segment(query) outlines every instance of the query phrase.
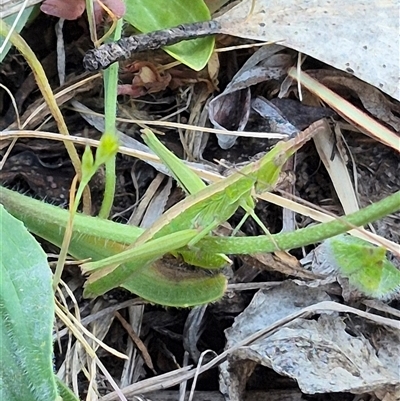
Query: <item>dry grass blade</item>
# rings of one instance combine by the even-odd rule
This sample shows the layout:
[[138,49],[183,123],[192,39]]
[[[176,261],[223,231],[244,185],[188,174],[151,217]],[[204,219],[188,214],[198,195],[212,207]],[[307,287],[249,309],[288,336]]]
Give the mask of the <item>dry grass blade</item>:
[[332,151],[335,147],[335,142],[329,130],[314,139],[314,142],[319,155],[332,181],[336,192],[346,214],[350,214],[359,210],[358,202],[355,193],[352,180],[351,179],[345,162],[341,156],[341,154],[337,152],[332,161]]
[[376,121],[347,101],[314,79],[304,72],[299,72],[297,68],[292,67],[288,72],[289,76],[299,81],[301,85],[313,93],[327,104],[346,120],[356,127],[365,134],[388,146],[397,151],[399,151],[399,139],[397,135]]
[[[74,322],[74,316],[69,313],[69,311],[65,311],[63,307],[56,302],[56,314],[61,321],[70,329],[76,338],[84,347],[89,356],[95,360],[97,365],[110,383],[118,397],[122,400],[127,401],[125,397],[121,392],[114,380],[108,371],[103,364],[98,358],[95,352],[90,346],[87,341],[81,333],[81,331],[77,329]],[[91,338],[97,342],[98,340],[91,335],[82,325],[81,327],[82,331],[89,335]],[[112,350],[113,354],[118,351]],[[108,346],[110,352],[112,351]],[[121,353],[120,356],[124,357]]]
[[150,355],[148,352],[146,347],[143,342],[137,334],[135,333],[133,329],[129,324],[122,316],[119,312],[115,312],[115,315],[127,332],[132,340],[140,351],[144,360],[145,360],[146,365],[156,374],[152,360]]

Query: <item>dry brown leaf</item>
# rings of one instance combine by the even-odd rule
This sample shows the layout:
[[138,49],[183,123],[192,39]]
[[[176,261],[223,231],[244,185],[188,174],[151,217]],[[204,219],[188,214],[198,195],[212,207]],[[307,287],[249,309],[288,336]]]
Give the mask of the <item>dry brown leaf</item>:
[[338,93],[340,89],[346,93],[353,94],[359,98],[365,109],[375,117],[393,128],[396,132],[400,132],[400,119],[395,115],[400,113],[400,107],[399,103],[391,100],[374,87],[354,77],[340,71],[322,69],[317,70],[307,70],[307,74],[308,74],[321,83]]
[[166,89],[171,80],[171,75],[168,73],[160,73],[157,68],[153,63],[145,61],[136,61],[125,67],[125,76],[132,72],[133,74],[132,84],[123,84],[118,86],[118,95],[129,95],[135,98],[143,96],[149,93],[156,93]]

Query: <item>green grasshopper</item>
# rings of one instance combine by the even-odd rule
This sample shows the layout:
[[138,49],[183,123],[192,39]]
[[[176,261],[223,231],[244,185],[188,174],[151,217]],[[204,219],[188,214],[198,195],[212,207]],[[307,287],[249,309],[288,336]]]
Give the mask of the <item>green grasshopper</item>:
[[[171,263],[169,257],[164,257],[143,269],[139,269],[121,286],[151,302],[165,306],[186,307],[212,302],[222,297],[226,288],[226,278],[220,272],[208,272],[203,269],[193,269],[181,268],[176,259]],[[139,228],[77,213],[74,220],[74,228],[68,252],[78,260],[89,258],[99,260],[123,251],[145,231]],[[56,245],[61,245],[66,224],[69,219],[68,211],[23,195],[0,186],[0,209],[3,205],[9,212],[23,222],[30,231]],[[360,227],[399,210],[400,200],[400,190],[398,192],[343,219],[304,228],[292,233],[283,233],[274,235],[282,249],[290,249],[312,244],[342,233],[354,227]],[[218,238],[207,236],[201,240],[201,246],[213,252],[223,252],[235,254],[244,254],[274,251],[274,244],[265,236],[230,238]],[[149,258],[154,256],[153,250],[145,256]],[[383,280],[388,277],[388,272],[384,272]],[[342,265],[343,275],[347,274]]]
[[[324,130],[324,125],[320,122],[316,122],[296,137],[285,142],[281,141],[269,152],[259,160],[248,165],[232,175],[189,196],[171,208],[151,227],[144,232],[128,249],[121,253],[100,261],[82,264],[83,271],[90,274],[85,286],[85,296],[100,295],[113,288],[122,284],[129,289],[129,283],[134,281],[137,270],[144,269],[159,258],[154,256],[145,263],[141,254],[137,264],[135,260],[143,246],[156,239],[162,238],[183,230],[199,229],[198,235],[191,235],[187,237],[186,245],[182,245],[182,252],[193,251],[193,247],[198,241],[231,217],[240,206],[249,214],[254,214],[254,204],[253,195],[274,189],[283,166],[289,158],[309,140],[320,131]],[[144,137],[150,146],[154,145],[155,137],[150,130],[145,130]],[[159,156],[162,160],[166,156],[160,152]],[[128,260],[130,269],[125,265]],[[153,150],[157,153],[159,146]]]

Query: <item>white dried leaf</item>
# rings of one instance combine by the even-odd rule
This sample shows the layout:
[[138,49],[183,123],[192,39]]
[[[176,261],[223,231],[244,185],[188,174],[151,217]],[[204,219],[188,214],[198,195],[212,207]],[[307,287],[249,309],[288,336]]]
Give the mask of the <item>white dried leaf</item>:
[[281,44],[313,57],[341,70],[346,71],[371,84],[394,98],[400,101],[399,80],[399,2],[395,0],[335,0],[284,0],[255,0],[255,8],[249,16],[253,0],[245,0],[218,18],[224,33],[250,39],[264,41],[282,41]]
[[[396,357],[399,351],[398,333],[384,327],[379,327],[379,335],[372,344],[362,333],[362,329],[369,326],[357,324],[358,334],[348,334],[344,319],[336,314],[322,313],[318,320],[297,319],[280,329],[270,336],[233,351],[228,360],[221,368],[221,390],[230,396],[240,394],[240,390],[245,388],[246,381],[257,363],[273,369],[278,373],[295,379],[303,393],[310,394],[336,392],[350,392],[356,394],[378,391],[391,394],[394,388],[400,385],[400,379],[398,375],[399,363]],[[246,310],[236,318],[232,328],[226,330],[227,347],[231,347],[255,332],[304,307],[329,298],[322,290],[295,286],[291,283],[286,283],[269,291],[262,290],[257,293]]]

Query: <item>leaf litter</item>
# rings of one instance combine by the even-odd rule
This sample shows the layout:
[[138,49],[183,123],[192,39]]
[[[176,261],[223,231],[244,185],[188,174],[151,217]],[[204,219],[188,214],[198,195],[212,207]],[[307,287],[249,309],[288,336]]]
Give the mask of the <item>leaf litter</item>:
[[[278,373],[295,379],[304,393],[311,394],[326,392],[350,392],[354,394],[368,393],[385,388],[391,392],[391,387],[399,385],[398,370],[398,362],[393,351],[390,352],[390,364],[377,358],[381,350],[375,348],[362,333],[362,328],[356,333],[349,334],[345,319],[336,313],[325,311],[315,320],[297,319],[288,325],[279,328],[267,338],[237,349],[229,355],[228,361],[221,366],[222,387],[225,394],[232,399],[240,399],[248,378],[256,366],[254,362],[273,369]],[[255,332],[310,305],[331,299],[323,289],[305,289],[287,281],[280,286],[269,290],[260,290],[253,298],[250,304],[243,313],[237,316],[232,327],[226,330],[227,344],[228,349]],[[384,339],[396,338],[395,332],[389,328],[382,329]],[[247,370],[247,375],[242,373]]]
[[[264,375],[257,370],[258,365],[266,366],[284,377],[294,378],[303,394],[331,393],[370,394],[380,400],[399,399],[399,325],[397,320],[364,311],[362,300],[348,297],[333,279],[322,281],[317,276],[311,281],[317,288],[309,287],[311,275],[305,270],[297,276],[299,285],[287,280],[288,263],[283,256],[273,255],[274,261],[265,262],[252,277],[245,277],[253,287],[276,280],[283,282],[268,290],[231,292],[217,304],[210,305],[195,324],[196,332],[182,329],[188,312],[161,309],[151,306],[130,306],[131,322],[149,350],[159,375],[151,379],[143,366],[143,359],[131,344],[128,352],[131,358],[122,371],[114,369],[122,387],[126,386],[126,396],[154,391],[183,382],[195,376],[197,371],[189,366],[180,368],[186,335],[194,364],[202,350],[213,348],[220,356],[199,368],[202,373],[221,362],[219,386],[222,393],[235,400],[253,392],[245,387],[252,375],[262,384]],[[208,104],[210,120],[217,127],[241,131],[264,125],[266,131],[279,131],[279,122],[290,128],[282,131],[288,136],[299,128],[292,120],[299,112],[307,120],[312,119],[315,112],[326,113],[346,135],[349,144],[345,151],[351,150],[353,168],[349,176],[359,179],[349,191],[357,195],[362,206],[400,188],[397,177],[398,157],[388,148],[353,132],[357,129],[345,123],[328,107],[311,102],[310,93],[303,93],[304,103],[313,108],[284,111],[285,106],[268,104],[281,96],[296,102],[299,95],[296,82],[285,79],[289,67],[296,65],[297,50],[342,71],[320,66],[315,60],[307,59],[303,65],[308,74],[394,130],[399,132],[398,74],[392,68],[398,68],[398,61],[393,56],[394,34],[399,21],[394,21],[393,2],[389,1],[375,14],[379,2],[372,1],[369,8],[361,9],[361,2],[343,3],[320,2],[318,9],[301,7],[300,2],[287,2],[282,11],[282,2],[256,0],[253,12],[245,19],[252,1],[244,1],[222,14],[218,19],[226,32],[246,39],[280,41],[254,52],[237,53],[234,58],[227,56],[228,62],[239,64],[222,91]],[[315,204],[337,213],[347,208],[334,200],[335,189],[327,183],[330,177],[315,166],[309,151],[300,153],[301,163],[297,168],[297,192]],[[220,135],[220,146],[225,149],[238,142],[229,152],[222,152],[212,140],[204,154],[219,155],[236,161],[265,148],[265,142]],[[149,120],[168,118],[169,112],[161,110],[161,105],[182,104],[185,96],[181,91],[187,83],[183,80],[173,102],[163,87],[142,95],[155,105],[140,107]],[[121,340],[123,333],[110,315],[98,321],[92,329],[99,338],[108,340],[114,347],[124,349],[130,342]],[[399,215],[386,217],[376,225],[378,233],[398,244],[399,238]],[[91,313],[124,300],[127,295],[115,293],[102,304],[78,304],[82,311],[90,309]],[[59,366],[61,374],[69,362],[77,378],[85,353],[80,349],[70,353],[72,359],[67,359]],[[83,89],[78,99],[95,109],[100,108],[91,98],[102,95],[89,86]],[[16,182],[21,175],[15,168],[20,162],[3,170],[9,182]],[[36,189],[25,164],[23,178],[34,193]],[[38,150],[48,162],[51,143]],[[194,97],[202,84],[199,79],[189,91]],[[22,162],[28,160],[18,147],[14,150]],[[299,226],[310,224],[310,219],[297,217]],[[179,119],[170,118],[179,124],[188,117],[183,112]],[[385,27],[375,24],[377,17],[387,21]],[[102,400],[117,399],[110,391]],[[233,283],[238,276],[234,268],[230,273]],[[78,131],[82,128],[71,119],[69,123]],[[270,224],[279,230],[279,221],[270,220]],[[271,111],[259,112],[267,104]],[[123,212],[124,206],[122,202],[116,212]],[[220,80],[226,78],[220,66]],[[179,128],[184,140],[186,128]],[[392,308],[398,308],[398,301],[392,301]],[[35,129],[40,124],[37,120],[30,128]],[[121,126],[124,136],[130,129]],[[161,392],[152,394],[152,399],[157,399]],[[99,351],[106,361],[111,358]],[[240,56],[246,58],[241,68]],[[226,342],[221,331],[226,328]],[[207,103],[203,100],[199,105],[204,108]],[[127,145],[133,139],[126,136]],[[124,183],[122,193],[129,187]],[[52,129],[51,122],[44,129]],[[216,400],[220,393],[214,392]]]

